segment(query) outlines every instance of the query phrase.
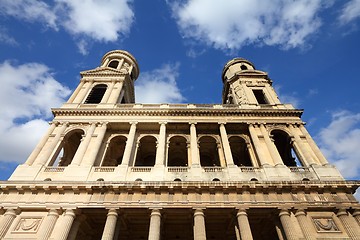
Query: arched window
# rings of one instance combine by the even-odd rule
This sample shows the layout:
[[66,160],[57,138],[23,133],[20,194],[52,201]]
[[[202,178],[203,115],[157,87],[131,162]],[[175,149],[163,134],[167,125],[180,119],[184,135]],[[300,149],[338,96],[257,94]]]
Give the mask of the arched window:
[[135,166],[153,166],[155,165],[156,151],[156,138],[152,136],[146,136],[142,138],[141,138],[137,151],[136,157]]
[[61,148],[54,157],[50,165],[57,166],[68,166],[71,162],[80,144],[82,137],[83,134],[84,136],[84,132],[81,130],[76,130],[69,132],[64,138],[61,144]]
[[209,167],[210,166],[220,166],[219,156],[218,151],[218,145],[216,141],[213,137],[208,136],[204,136],[199,139],[200,162],[201,166]]
[[116,166],[121,164],[123,155],[125,148],[127,138],[123,136],[118,136],[111,139],[111,140],[107,149],[107,151],[105,157],[103,161],[102,166]]
[[251,161],[247,145],[245,141],[242,137],[241,137],[234,136],[229,138],[229,142],[233,159],[235,165],[240,166],[253,166]]
[[187,166],[188,164],[187,142],[185,138],[179,136],[175,136],[170,139],[170,140],[168,152],[168,166]]
[[85,101],[85,104],[95,104],[100,103],[106,91],[107,87],[107,85],[103,84],[99,84],[93,87]]
[[112,68],[117,69],[118,65],[119,65],[119,61],[117,60],[112,60],[108,65],[108,67]]
[[301,166],[302,165],[300,161],[298,160],[291,142],[291,138],[290,137],[286,132],[279,130],[275,130],[271,132],[274,142],[279,153],[285,165],[291,167]]

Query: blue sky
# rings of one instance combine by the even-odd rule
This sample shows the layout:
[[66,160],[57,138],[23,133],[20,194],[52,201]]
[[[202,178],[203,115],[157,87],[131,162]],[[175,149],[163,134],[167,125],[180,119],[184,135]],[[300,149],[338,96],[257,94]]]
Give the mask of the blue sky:
[[347,179],[360,179],[360,103],[359,99],[360,79],[359,75],[360,37],[360,0],[335,1],[327,0],[223,0],[198,0],[176,1],[154,0],[150,1],[96,0],[73,1],[69,0],[42,1],[28,0],[0,0],[0,100],[2,110],[0,116],[0,179],[7,179],[18,164],[23,163],[39,139],[45,132],[52,117],[50,108],[60,106],[79,83],[79,72],[99,66],[101,58],[108,50],[121,49],[129,51],[138,61],[140,68],[140,76],[136,83],[136,102],[209,103],[220,103],[222,90],[221,71],[226,62],[235,57],[243,57],[254,63],[257,69],[267,71],[282,102],[294,104],[298,108],[305,109],[303,120],[307,122],[308,129],[331,163],[335,164]]

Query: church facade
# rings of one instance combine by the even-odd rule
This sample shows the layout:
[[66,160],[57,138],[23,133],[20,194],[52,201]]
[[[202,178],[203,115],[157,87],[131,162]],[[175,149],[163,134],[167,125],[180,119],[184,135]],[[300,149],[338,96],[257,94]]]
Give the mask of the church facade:
[[222,74],[223,87],[222,104],[147,104],[135,103],[134,83],[139,74],[139,67],[134,57],[126,51],[116,50],[104,54],[99,67],[81,73],[80,83],[67,102],[59,108],[53,109],[54,118],[45,134],[24,164],[18,166],[8,181],[0,181],[0,239],[106,239],[133,240],[144,239],[157,240],[194,239],[198,240],[213,239],[259,240],[272,239],[286,240],[305,239],[360,239],[360,205],[353,195],[360,182],[345,180],[336,168],[328,162],[306,129],[301,118],[302,110],[296,109],[290,104],[281,103],[266,72],[256,70],[254,64],[245,59],[235,58],[225,65]]

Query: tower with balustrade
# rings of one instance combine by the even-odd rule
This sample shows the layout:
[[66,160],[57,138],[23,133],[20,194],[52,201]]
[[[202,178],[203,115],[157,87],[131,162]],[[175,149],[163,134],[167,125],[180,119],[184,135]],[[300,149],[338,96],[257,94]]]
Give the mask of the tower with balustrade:
[[307,131],[301,118],[303,110],[295,109],[292,105],[281,103],[266,72],[256,70],[254,64],[242,58],[235,58],[226,63],[222,73],[223,91],[221,104],[147,104],[135,103],[134,82],[139,74],[139,67],[134,57],[126,51],[116,50],[105,54],[99,67],[81,73],[80,83],[67,102],[59,108],[53,109],[54,118],[44,136],[23,165],[19,165],[8,181],[0,182],[0,239],[106,239],[133,240],[144,239],[157,240],[194,239],[198,240],[213,239],[261,240],[270,239],[360,239],[360,207],[353,195],[359,183],[355,181],[346,181],[334,166],[329,163]]

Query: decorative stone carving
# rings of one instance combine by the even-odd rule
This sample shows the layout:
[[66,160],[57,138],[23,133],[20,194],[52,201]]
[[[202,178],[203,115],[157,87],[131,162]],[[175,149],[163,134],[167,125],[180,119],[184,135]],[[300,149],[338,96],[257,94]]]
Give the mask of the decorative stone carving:
[[332,218],[313,218],[313,221],[316,228],[317,232],[338,232],[340,231],[336,224]]
[[244,89],[239,86],[236,86],[234,89],[235,94],[238,99],[238,104],[248,104],[249,102],[245,94],[245,93]]
[[40,226],[42,219],[41,217],[30,217],[28,218],[21,218],[17,225],[16,226],[13,231],[13,233],[36,233],[38,230]]

